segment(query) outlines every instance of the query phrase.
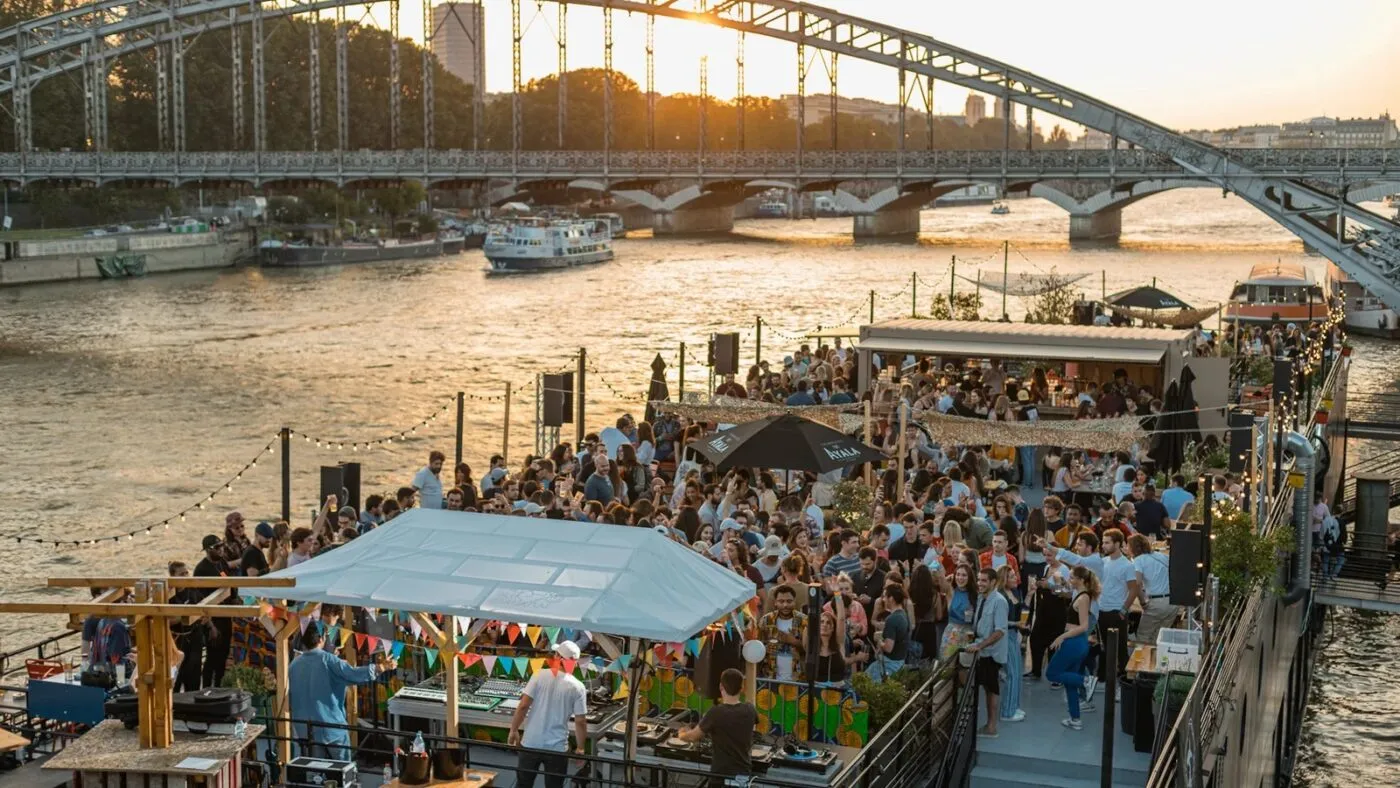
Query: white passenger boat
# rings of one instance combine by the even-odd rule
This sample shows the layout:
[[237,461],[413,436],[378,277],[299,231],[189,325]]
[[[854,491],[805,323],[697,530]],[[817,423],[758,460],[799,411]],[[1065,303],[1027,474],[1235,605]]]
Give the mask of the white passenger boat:
[[593,218],[607,221],[611,239],[621,239],[626,237],[627,233],[625,226],[623,217],[617,213],[598,213],[593,215]]
[[606,262],[614,258],[609,223],[604,219],[548,219],[536,217],[524,217],[491,227],[483,246],[483,251],[490,265],[488,274],[529,273]]

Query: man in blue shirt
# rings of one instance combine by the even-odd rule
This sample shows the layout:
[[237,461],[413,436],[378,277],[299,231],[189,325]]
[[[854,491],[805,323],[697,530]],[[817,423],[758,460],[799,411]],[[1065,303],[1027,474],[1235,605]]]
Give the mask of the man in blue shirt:
[[443,488],[439,475],[445,461],[445,454],[439,451],[431,451],[428,465],[418,471],[414,477],[411,485],[419,494],[419,507],[427,509],[442,509],[444,503]]
[[1182,509],[1186,503],[1194,501],[1195,497],[1185,489],[1185,477],[1179,474],[1172,476],[1170,486],[1162,492],[1161,501],[1167,511],[1167,516],[1173,520],[1179,519]]
[[[326,725],[347,726],[345,702],[346,691],[351,685],[371,683],[379,676],[379,669],[373,664],[356,667],[322,648],[324,641],[323,625],[317,621],[309,625],[303,637],[304,652],[292,661],[289,670],[289,700],[295,740],[308,747],[307,755],[344,761],[350,758],[350,733],[342,727],[322,727]],[[397,659],[389,658],[384,664],[384,669],[391,671],[397,667]]]
[[609,459],[602,455],[595,457],[593,474],[589,476],[585,485],[585,499],[589,501],[598,501],[605,506],[613,500],[615,493],[609,473],[610,469]]
[[816,405],[817,403],[808,390],[808,384],[806,380],[799,380],[795,392],[787,398],[785,404],[789,406],[807,406]]

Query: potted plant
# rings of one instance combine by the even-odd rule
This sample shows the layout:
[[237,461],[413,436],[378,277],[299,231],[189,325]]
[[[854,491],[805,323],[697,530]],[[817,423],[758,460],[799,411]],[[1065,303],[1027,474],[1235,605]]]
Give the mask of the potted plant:
[[877,731],[893,719],[908,700],[908,690],[904,684],[892,677],[883,681],[878,682],[861,672],[852,679],[852,686],[860,699],[866,703],[869,710],[870,725]]
[[244,690],[251,694],[258,721],[265,723],[271,716],[271,699],[274,683],[269,671],[265,668],[244,664],[235,664],[225,672],[221,685],[222,687]]

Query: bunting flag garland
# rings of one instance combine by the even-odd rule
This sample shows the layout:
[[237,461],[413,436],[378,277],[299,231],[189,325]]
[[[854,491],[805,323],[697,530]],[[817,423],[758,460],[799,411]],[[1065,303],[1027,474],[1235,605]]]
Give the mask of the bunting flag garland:
[[546,662],[546,658],[533,658],[528,661],[531,673],[538,673],[544,666]]
[[521,631],[519,625],[514,623],[509,623],[506,628],[506,634],[508,642],[513,643],[519,636]]
[[542,627],[530,625],[526,629],[528,639],[531,645],[538,647],[540,636],[542,632]]
[[469,617],[459,616],[454,616],[453,618],[457,636],[458,635],[463,636],[467,635],[471,625],[471,620]]
[[437,660],[439,652],[436,648],[426,647],[423,649],[427,666],[430,671],[433,668]]
[[410,617],[409,621],[410,625],[410,630],[415,638],[420,639],[422,638],[423,634],[422,626],[415,617]]
[[482,655],[480,658],[481,663],[484,665],[486,673],[488,677],[493,674],[498,658],[493,655]]
[[362,633],[355,633],[354,637],[358,648],[363,649],[367,646],[367,636]]
[[617,690],[613,696],[612,700],[621,700],[627,698],[630,694],[630,690],[626,679],[621,679]]
[[548,639],[549,645],[552,646],[556,645],[559,641],[560,629],[559,627],[544,627],[544,631]]
[[339,634],[339,646],[343,649],[354,633],[348,629],[342,628]]
[[574,671],[577,664],[576,660],[568,659],[563,659],[562,662],[563,668],[566,673],[572,674]]
[[394,641],[392,645],[392,650],[393,656],[396,660],[400,658],[404,649],[405,644],[399,641]]

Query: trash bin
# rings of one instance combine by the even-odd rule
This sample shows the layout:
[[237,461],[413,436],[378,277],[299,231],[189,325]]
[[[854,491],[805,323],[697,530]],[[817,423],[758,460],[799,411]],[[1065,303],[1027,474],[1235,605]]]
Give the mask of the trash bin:
[[[1155,718],[1153,712],[1153,698],[1159,675],[1154,673],[1140,672],[1133,677],[1123,679],[1121,697],[1120,727],[1123,733],[1134,738],[1135,749],[1140,752],[1150,752],[1155,732]],[[1143,740],[1146,744],[1146,750],[1142,749]]]

